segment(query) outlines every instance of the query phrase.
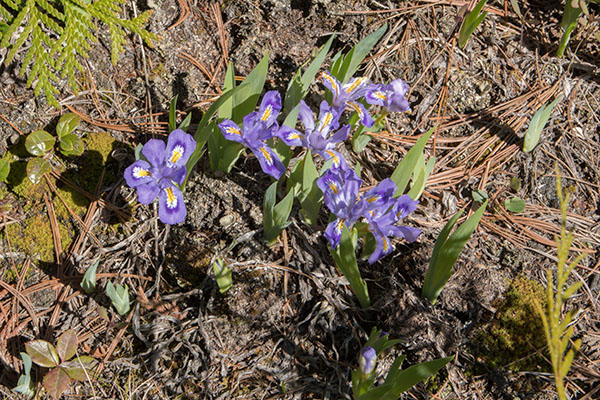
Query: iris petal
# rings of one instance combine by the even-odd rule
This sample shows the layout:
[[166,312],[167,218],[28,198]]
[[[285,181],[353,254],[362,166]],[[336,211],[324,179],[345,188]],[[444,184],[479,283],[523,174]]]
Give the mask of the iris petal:
[[138,160],[132,164],[125,170],[124,175],[126,182],[128,186],[134,188],[146,183],[152,182],[154,179],[151,171],[152,167],[149,163],[143,160]]
[[176,129],[169,135],[166,147],[165,156],[166,164],[170,167],[184,167],[196,148],[196,143],[192,136],[180,129]]
[[142,153],[150,163],[152,166],[157,167],[163,163],[165,156],[165,144],[163,140],[157,139],[151,139],[144,145],[142,149]]
[[138,202],[146,205],[151,203],[156,198],[160,190],[154,181],[149,183],[137,186]]
[[159,201],[159,218],[163,223],[172,225],[184,222],[187,213],[183,198],[182,192],[175,186],[171,186],[164,189],[162,189],[158,195]]

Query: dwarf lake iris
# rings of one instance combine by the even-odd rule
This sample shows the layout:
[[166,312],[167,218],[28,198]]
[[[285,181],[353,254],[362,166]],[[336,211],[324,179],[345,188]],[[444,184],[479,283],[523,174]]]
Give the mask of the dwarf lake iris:
[[182,193],[178,186],[182,184],[186,175],[186,163],[196,148],[196,143],[192,136],[177,128],[169,135],[166,147],[164,141],[157,139],[151,139],[142,147],[142,154],[147,160],[137,160],[126,169],[124,175],[127,185],[137,190],[138,200],[141,204],[150,204],[158,195],[159,203],[159,219],[166,224],[177,224],[183,222],[186,216],[186,210]]
[[258,112],[253,112],[246,115],[243,119],[243,127],[241,128],[234,122],[230,119],[226,119],[218,125],[227,140],[234,141],[242,144],[251,150],[257,158],[264,172],[270,175],[276,179],[279,179],[285,170],[285,167],[277,155],[266,143],[267,140],[274,137],[279,128],[276,120],[277,116],[281,110],[281,95],[276,91],[268,91],[264,96]]

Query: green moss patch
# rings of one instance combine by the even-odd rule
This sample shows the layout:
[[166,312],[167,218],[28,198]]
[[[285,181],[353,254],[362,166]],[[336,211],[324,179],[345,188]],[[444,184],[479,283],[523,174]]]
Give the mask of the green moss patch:
[[476,341],[480,350],[478,355],[482,358],[487,368],[508,368],[515,372],[522,371],[547,371],[549,367],[540,353],[535,353],[545,346],[546,341],[541,320],[536,309],[535,302],[537,301],[545,307],[545,290],[541,284],[523,277],[517,277],[506,291],[504,299],[497,304],[497,311],[492,322],[480,331]]
[[[6,227],[6,231],[9,236],[13,249],[26,253],[33,257],[36,261],[38,260],[44,263],[51,263],[55,262],[54,251],[54,244],[51,225],[48,216],[43,214],[37,214],[25,220],[22,224],[11,224]],[[72,242],[72,234],[67,227],[63,223],[59,222],[58,224],[63,250]]]

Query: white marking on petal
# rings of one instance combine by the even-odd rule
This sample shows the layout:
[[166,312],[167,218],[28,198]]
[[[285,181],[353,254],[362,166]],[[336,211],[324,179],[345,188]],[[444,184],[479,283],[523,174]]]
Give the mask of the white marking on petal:
[[261,120],[266,122],[269,117],[271,116],[272,112],[272,106],[270,105],[268,105],[263,114],[261,118]]
[[348,88],[346,89],[346,93],[350,94],[355,90],[361,86],[366,82],[367,78],[368,77],[358,77],[360,78],[355,78],[350,84]]
[[387,96],[382,92],[380,91],[376,91],[378,92],[374,92],[373,95],[375,97],[385,101],[386,99],[387,101]]
[[177,202],[178,204],[177,198],[173,192],[173,191],[172,187],[167,187],[169,188],[164,189],[167,196],[167,208],[173,209],[177,207]]
[[151,176],[151,172],[141,167],[134,167],[133,170],[133,176],[138,179],[139,179],[146,176]]
[[184,149],[181,145],[177,145],[173,150],[169,159],[169,161],[173,164],[174,164],[182,157],[184,150]]
[[335,167],[339,167],[340,163],[340,159],[339,158],[333,151],[329,150],[327,150],[326,153],[327,154],[333,159],[333,164],[334,162]]
[[335,230],[335,231],[337,234],[341,234],[344,224],[345,220],[344,219],[340,219],[336,225]]
[[327,182],[327,184],[331,190],[332,190],[334,194],[338,194],[339,193],[339,189],[337,185],[333,180],[329,179]]
[[335,79],[330,75],[324,72],[322,75],[323,79],[327,80],[330,84],[333,90],[335,91],[339,90],[337,88],[337,85]]
[[226,127],[225,126],[225,131],[229,134],[234,134],[240,136],[242,136],[242,134],[240,130],[234,127],[230,126]]
[[271,166],[273,165],[273,159],[272,157],[266,149],[265,147],[260,147],[259,149],[265,158],[267,162],[268,165]]

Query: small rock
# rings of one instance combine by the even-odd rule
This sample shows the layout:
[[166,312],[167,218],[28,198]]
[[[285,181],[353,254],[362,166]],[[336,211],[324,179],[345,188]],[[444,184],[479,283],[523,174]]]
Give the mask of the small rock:
[[226,227],[230,225],[234,222],[235,218],[233,214],[227,214],[219,219],[219,223],[222,227]]

